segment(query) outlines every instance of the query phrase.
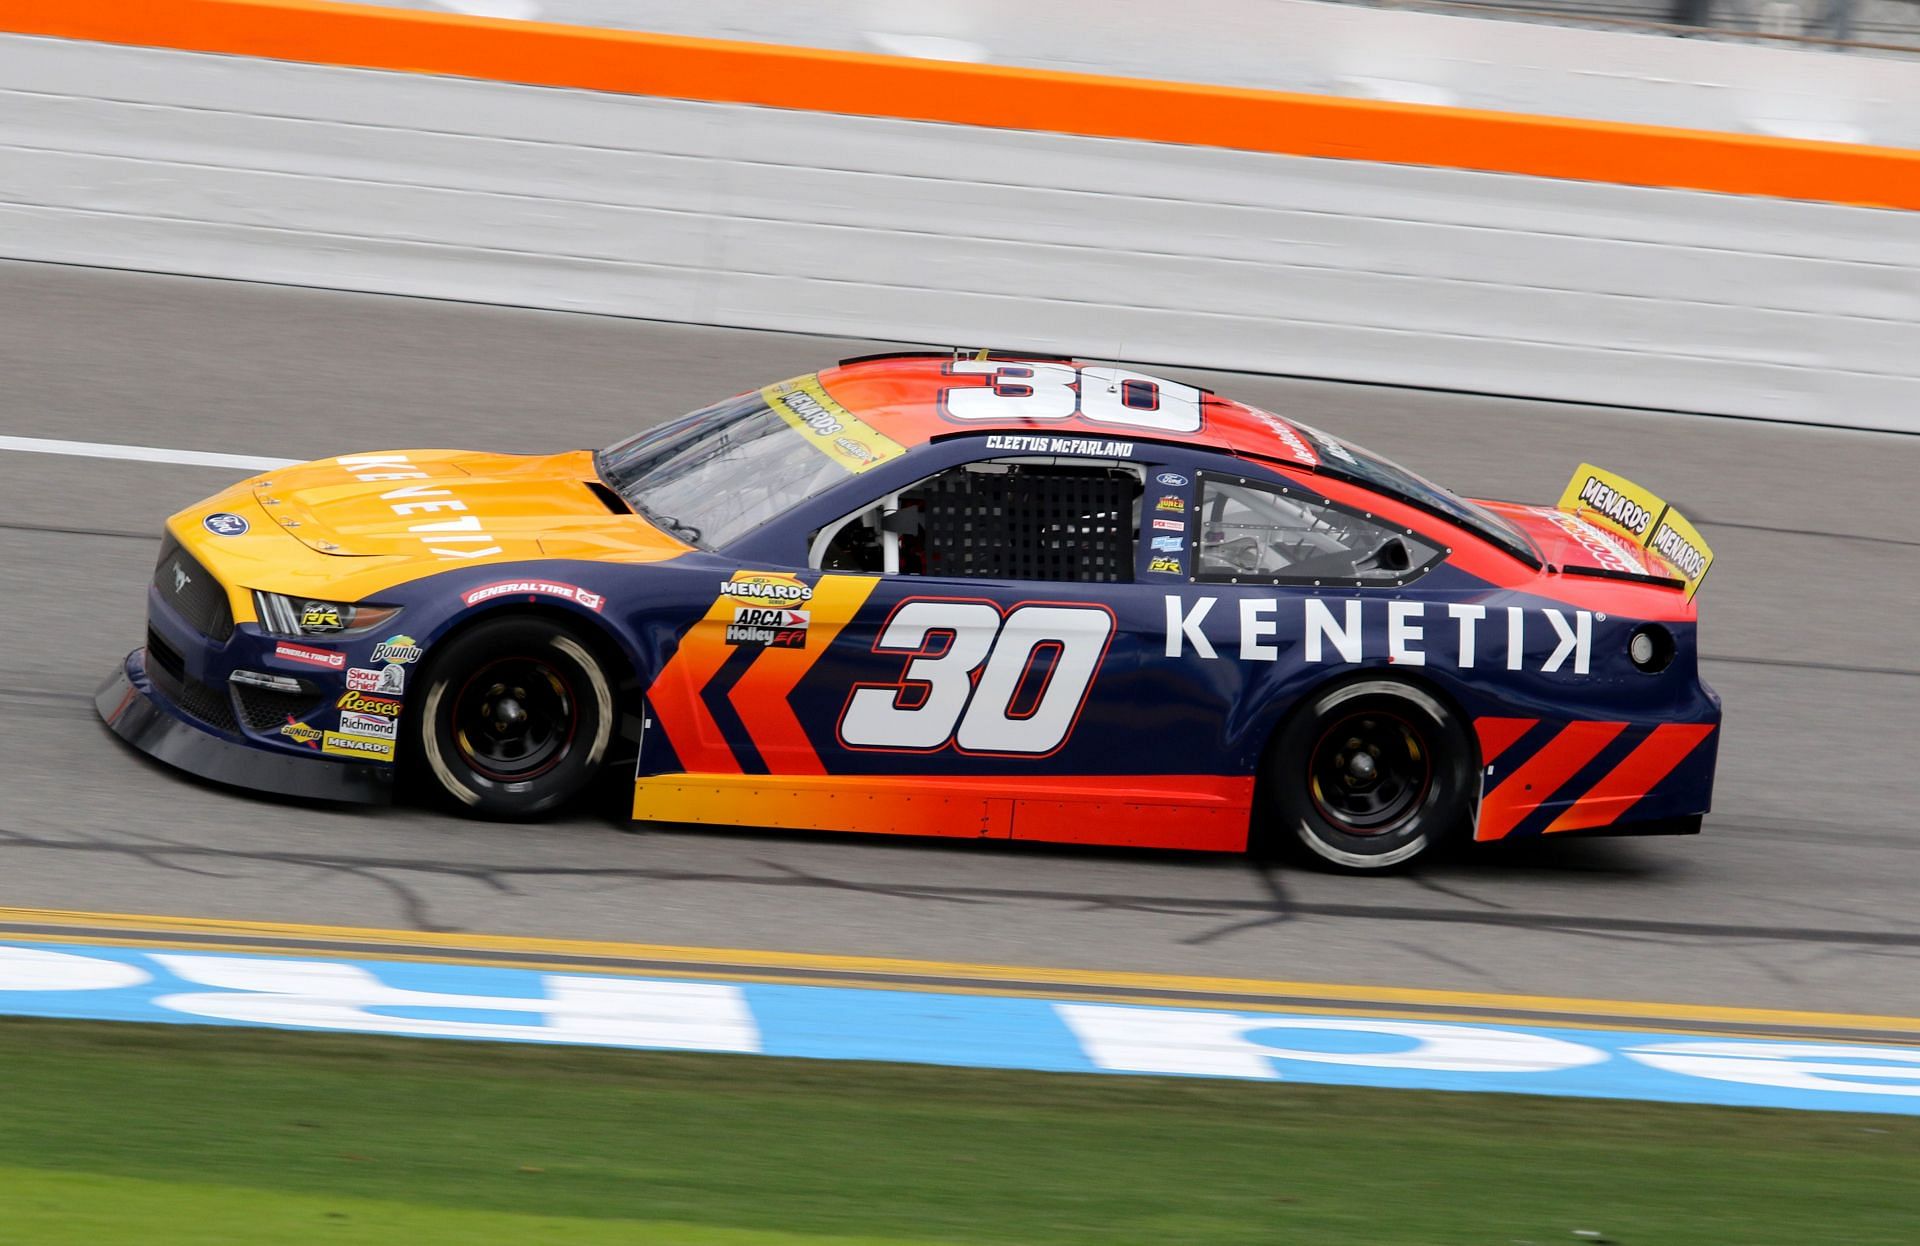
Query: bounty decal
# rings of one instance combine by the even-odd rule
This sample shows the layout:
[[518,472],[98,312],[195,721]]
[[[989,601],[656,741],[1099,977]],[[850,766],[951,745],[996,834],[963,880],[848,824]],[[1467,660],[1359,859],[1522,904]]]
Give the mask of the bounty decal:
[[765,648],[805,648],[810,622],[810,612],[776,607],[752,606],[736,606],[732,622],[725,628],[725,643],[734,646],[751,646]]
[[336,707],[344,711],[380,715],[388,717],[396,717],[402,712],[402,703],[396,699],[377,697],[350,690],[340,697],[336,703]]
[[402,634],[397,634],[376,644],[371,656],[372,663],[388,663],[404,665],[419,660],[422,650],[413,637]]
[[[1211,637],[1203,626],[1220,599],[1209,595],[1188,602],[1172,594],[1166,596],[1165,657],[1182,658],[1189,647],[1199,659],[1218,659],[1215,639],[1244,661],[1275,661],[1298,652],[1304,662],[1356,664],[1378,659],[1409,666],[1449,664],[1456,669],[1475,669],[1486,649],[1499,653],[1505,670],[1523,671],[1529,629],[1537,637],[1544,622],[1555,645],[1535,669],[1545,674],[1568,670],[1579,677],[1590,674],[1594,617],[1592,611],[1510,606],[1493,610],[1478,604],[1451,603],[1442,608],[1422,601],[1259,597],[1237,598],[1237,626],[1231,642],[1221,637],[1217,625]],[[1371,649],[1365,619],[1383,614],[1385,650]],[[1485,632],[1504,633],[1504,642],[1490,642]]]
[[789,573],[744,571],[735,573],[732,578],[720,584],[720,596],[742,603],[760,605],[796,606],[811,599],[814,589]]
[[760,396],[777,415],[809,441],[812,445],[851,473],[859,474],[905,453],[905,448],[855,416],[828,393],[815,374],[764,387]]
[[280,642],[275,645],[274,656],[282,660],[334,670],[344,669],[346,660],[345,653],[284,642]]
[[519,580],[495,583],[469,591],[462,598],[464,604],[469,607],[504,597],[540,595],[551,596],[566,600],[598,612],[603,609],[605,597],[574,585],[552,582]]
[[1152,538],[1151,547],[1155,552],[1180,552],[1184,547],[1184,536],[1156,536]]
[[[493,537],[482,530],[480,518],[466,512],[468,507],[451,489],[429,485],[405,485],[380,494],[397,516],[412,517],[419,514],[458,513],[458,517],[409,524],[407,530],[427,545],[429,551],[443,558],[472,559],[503,553]],[[405,453],[340,456],[335,461],[355,479],[364,482],[431,479],[430,475],[412,463]]]
[[1594,521],[1632,539],[1635,544],[1658,555],[1686,584],[1687,598],[1692,600],[1711,565],[1714,555],[1694,526],[1666,501],[1617,474],[1585,463],[1580,465],[1557,504],[1561,510]]
[[394,741],[367,738],[328,731],[323,734],[322,752],[332,755],[354,757],[366,760],[392,762],[395,751]]

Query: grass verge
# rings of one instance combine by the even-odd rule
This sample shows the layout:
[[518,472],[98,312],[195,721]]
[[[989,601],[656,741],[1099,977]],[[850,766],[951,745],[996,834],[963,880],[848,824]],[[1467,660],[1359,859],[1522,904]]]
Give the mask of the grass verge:
[[1912,1243],[1920,1119],[1188,1080],[1035,1074],[163,1026],[0,1020],[0,1240],[37,1246],[441,1243],[666,1243],[707,1246],[969,1243],[1588,1243],[1691,1244]]

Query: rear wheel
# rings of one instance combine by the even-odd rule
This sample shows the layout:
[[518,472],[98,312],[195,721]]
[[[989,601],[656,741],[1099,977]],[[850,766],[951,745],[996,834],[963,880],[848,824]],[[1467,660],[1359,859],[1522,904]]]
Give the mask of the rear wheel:
[[1314,695],[1287,720],[1269,752],[1264,776],[1280,839],[1330,867],[1359,872],[1389,869],[1414,861],[1465,825],[1473,776],[1470,743],[1459,721],[1441,702],[1422,689],[1395,679],[1363,679],[1329,688]]
[[423,766],[441,793],[478,817],[510,821],[536,818],[559,810],[591,785],[607,750],[616,719],[609,681],[587,645],[568,629],[537,618],[502,618],[480,624],[457,636],[435,655],[413,729]]

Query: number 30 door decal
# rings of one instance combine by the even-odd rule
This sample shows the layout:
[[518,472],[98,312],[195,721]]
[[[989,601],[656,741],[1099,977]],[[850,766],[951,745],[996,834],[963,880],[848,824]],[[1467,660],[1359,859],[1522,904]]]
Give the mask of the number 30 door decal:
[[902,674],[894,682],[856,685],[843,709],[838,728],[840,741],[849,748],[891,751],[934,751],[952,745],[962,752],[1032,756],[1050,753],[1062,746],[1077,721],[1114,630],[1113,616],[1105,607],[1023,604],[1006,614],[989,602],[915,599],[897,606],[874,645],[874,653],[903,655]]

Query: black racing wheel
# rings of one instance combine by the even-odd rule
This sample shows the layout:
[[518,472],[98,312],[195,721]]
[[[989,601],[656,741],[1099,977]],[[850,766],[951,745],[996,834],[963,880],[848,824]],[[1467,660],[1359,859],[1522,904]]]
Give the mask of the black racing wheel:
[[537,818],[563,807],[593,783],[617,721],[609,681],[587,645],[570,630],[542,619],[505,617],[480,624],[448,641],[433,657],[412,729],[420,761],[441,793],[476,816],[507,821]]
[[1306,849],[1317,862],[1347,871],[1378,871],[1408,864],[1463,828],[1468,820],[1473,778],[1473,755],[1464,727],[1442,702],[1419,687],[1392,678],[1368,678],[1340,684],[1314,694],[1290,716],[1267,753],[1264,778],[1278,839],[1284,844]]

